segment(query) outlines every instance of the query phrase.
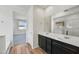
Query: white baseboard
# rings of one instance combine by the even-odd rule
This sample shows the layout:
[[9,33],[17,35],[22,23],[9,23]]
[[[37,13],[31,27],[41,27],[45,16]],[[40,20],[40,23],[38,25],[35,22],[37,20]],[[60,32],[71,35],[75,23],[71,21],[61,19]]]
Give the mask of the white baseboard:
[[33,46],[33,50],[35,48],[38,48],[40,46],[36,44],[36,45]]
[[13,45],[13,43],[11,42],[8,47],[5,53],[8,54],[10,53],[10,50]]

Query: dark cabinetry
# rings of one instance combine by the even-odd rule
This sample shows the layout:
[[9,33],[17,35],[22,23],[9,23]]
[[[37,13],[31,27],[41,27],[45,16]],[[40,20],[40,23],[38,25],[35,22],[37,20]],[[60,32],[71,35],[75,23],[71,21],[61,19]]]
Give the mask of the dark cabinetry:
[[52,52],[51,47],[52,49],[51,45],[52,43],[51,39],[47,38],[46,39],[46,52],[50,54],[51,52],[52,54],[51,50]]
[[53,46],[52,49],[53,49],[52,52],[54,54],[72,54],[73,53],[69,48],[68,50],[69,47],[67,45],[67,47],[63,44],[60,43],[60,42],[53,40],[52,45]]
[[38,38],[39,36],[39,41],[38,39],[39,43],[39,46],[46,51],[46,38],[43,36],[39,35]]
[[65,43],[55,40],[52,40],[52,44],[53,48],[52,47],[53,51],[52,53],[57,54],[79,54],[79,47],[78,47]]
[[39,42],[38,41],[40,48],[44,49],[46,52],[50,54],[51,52],[52,54],[51,49],[51,41],[52,43],[51,39],[48,38],[44,36],[39,35],[38,38],[40,39],[38,40]]
[[69,44],[58,41],[54,39],[49,38],[41,35],[37,36],[39,37],[39,47],[43,49],[49,54],[78,54],[79,52],[79,47],[74,46]]

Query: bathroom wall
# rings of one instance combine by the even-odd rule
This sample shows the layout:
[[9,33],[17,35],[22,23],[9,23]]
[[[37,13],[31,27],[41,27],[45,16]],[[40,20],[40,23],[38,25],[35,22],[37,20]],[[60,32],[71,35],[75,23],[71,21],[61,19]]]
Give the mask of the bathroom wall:
[[43,9],[38,7],[39,6],[30,6],[29,9],[27,18],[28,20],[28,28],[27,32],[28,36],[28,41],[32,46],[32,48],[34,48],[38,47],[38,33],[41,32],[50,32],[51,28],[50,25],[52,24],[50,23],[51,21],[48,10],[47,11]]
[[49,6],[48,9],[45,5],[46,9],[45,9],[40,6],[41,7],[35,6],[34,7],[33,11],[34,9],[33,13],[34,11],[33,16],[34,14],[33,19],[33,47],[35,48],[39,47],[38,44],[38,34],[41,32],[51,32],[51,19],[50,15],[52,14],[51,10],[52,12],[52,7]]
[[13,40],[13,21],[12,14],[12,10],[10,10],[9,6],[0,6],[0,34],[3,34],[5,37],[5,49],[4,50],[6,51],[9,45]]
[[27,42],[31,44],[31,45],[33,49],[33,6],[31,6],[30,5],[29,10],[27,13],[28,24],[28,28],[26,33],[27,35],[27,40],[28,38]]
[[[13,22],[14,18],[12,17],[14,16],[13,13],[13,12],[17,12],[18,13],[23,12],[21,14],[25,15],[23,14],[26,13],[27,15],[28,10],[28,6],[23,6],[19,5],[21,6],[18,6],[14,5],[16,6],[8,5],[3,5],[5,6],[1,5],[0,8],[0,36],[2,33],[5,37],[5,41],[6,45],[5,43],[6,47],[5,45],[5,51],[6,51],[10,43],[13,42],[13,25],[14,27]],[[27,16],[26,17],[27,19]]]
[[40,32],[44,32],[45,30],[44,24],[45,24],[44,18],[45,16],[45,10],[41,8],[37,7],[39,6],[34,6],[33,13],[34,11],[33,16],[34,14],[33,19],[33,33],[34,31],[33,36],[33,46],[34,48],[38,47],[38,33]]

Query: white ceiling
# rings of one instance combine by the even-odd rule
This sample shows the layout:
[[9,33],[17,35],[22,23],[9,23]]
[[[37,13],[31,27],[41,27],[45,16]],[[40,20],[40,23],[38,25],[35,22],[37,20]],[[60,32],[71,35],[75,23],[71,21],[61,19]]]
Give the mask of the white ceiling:
[[38,5],[39,8],[41,8],[45,9],[49,7],[49,5]]
[[54,10],[54,14],[61,12],[72,7],[77,6],[75,5],[54,5],[53,8]]
[[[51,6],[53,7],[53,10],[50,12],[53,12],[53,14],[56,14],[65,10],[66,9],[76,6],[77,5],[35,5],[33,6],[37,6],[37,7],[45,9]],[[28,11],[30,7],[31,6],[33,5],[16,5],[21,7],[24,8],[28,13]]]
[[27,11],[30,7],[30,5],[16,5],[26,10]]
[[77,6],[75,5],[37,5],[37,7],[45,9],[51,6],[53,7],[53,10],[54,14],[61,12],[72,7]]

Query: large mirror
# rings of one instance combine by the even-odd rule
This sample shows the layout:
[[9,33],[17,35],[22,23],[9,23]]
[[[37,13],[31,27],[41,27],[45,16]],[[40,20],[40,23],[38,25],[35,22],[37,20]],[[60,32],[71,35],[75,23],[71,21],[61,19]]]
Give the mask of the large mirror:
[[68,35],[77,36],[79,36],[79,13],[75,13],[75,14],[68,15],[54,19],[54,23],[55,21],[54,26],[55,24],[54,28],[54,32],[57,33]]

